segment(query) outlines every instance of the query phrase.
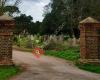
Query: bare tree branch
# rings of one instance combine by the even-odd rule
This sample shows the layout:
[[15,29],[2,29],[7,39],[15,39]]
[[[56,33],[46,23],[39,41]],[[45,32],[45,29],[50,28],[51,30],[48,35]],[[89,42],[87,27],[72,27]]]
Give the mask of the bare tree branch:
[[16,0],[14,6],[18,6],[21,1],[22,0]]

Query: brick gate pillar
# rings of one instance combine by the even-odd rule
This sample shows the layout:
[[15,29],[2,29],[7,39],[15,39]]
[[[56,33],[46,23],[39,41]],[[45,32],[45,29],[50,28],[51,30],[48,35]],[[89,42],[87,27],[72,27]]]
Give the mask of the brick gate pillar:
[[13,64],[12,57],[12,38],[14,26],[14,22],[13,18],[9,17],[10,16],[2,15],[4,16],[0,16],[0,65],[12,65]]
[[99,22],[96,20],[90,17],[89,17],[84,20],[80,22],[80,57],[81,57],[80,61],[83,63],[89,63],[100,64],[100,45],[99,47],[100,43],[100,38],[99,40],[100,36],[100,22]]

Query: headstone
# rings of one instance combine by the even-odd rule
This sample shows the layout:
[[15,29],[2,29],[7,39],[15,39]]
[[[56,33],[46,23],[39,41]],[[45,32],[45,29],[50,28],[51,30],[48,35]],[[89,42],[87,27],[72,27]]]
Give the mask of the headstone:
[[60,35],[58,40],[59,40],[60,43],[63,43],[64,39],[64,36],[62,35]]

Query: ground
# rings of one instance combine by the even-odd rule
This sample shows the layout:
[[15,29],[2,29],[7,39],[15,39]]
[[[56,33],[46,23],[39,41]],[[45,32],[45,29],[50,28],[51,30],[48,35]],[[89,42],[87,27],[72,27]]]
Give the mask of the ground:
[[53,57],[47,56],[42,56],[42,57],[38,59],[33,56],[33,54],[26,52],[24,52],[13,50],[13,59],[16,64],[19,65],[23,66],[25,69],[25,71],[20,74],[19,75],[14,77],[11,79],[9,80],[100,80],[100,74],[93,73],[81,70],[74,66],[73,63],[65,60]]

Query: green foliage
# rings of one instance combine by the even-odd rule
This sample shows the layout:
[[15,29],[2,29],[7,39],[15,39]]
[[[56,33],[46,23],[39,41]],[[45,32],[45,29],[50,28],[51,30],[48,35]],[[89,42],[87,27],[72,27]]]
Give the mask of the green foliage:
[[30,38],[23,36],[22,35],[19,39],[18,35],[17,37],[14,37],[13,42],[14,40],[14,45],[24,48],[33,49],[31,48],[37,47],[41,47],[43,44],[42,40],[40,36],[34,38],[34,40],[31,40]]
[[16,13],[20,13],[19,8],[15,6],[5,6],[4,8],[4,12],[9,12],[9,15],[12,16],[12,14],[16,12]]
[[26,48],[15,46],[13,46],[14,49],[19,51],[28,52],[32,52],[33,49],[29,48],[31,49],[27,48]]
[[17,42],[14,44],[20,47],[27,48],[32,48],[32,43],[29,39],[25,37],[20,37],[22,38],[17,38]]
[[25,14],[21,14],[20,16],[14,18],[16,23],[16,28],[14,33],[16,34],[20,34],[21,33],[26,34],[27,33],[29,29],[30,29],[32,28],[28,28],[31,26],[33,18],[30,16],[26,16]]
[[65,50],[69,47],[68,46],[61,43],[58,43],[52,40],[50,41],[48,42],[50,43],[46,43],[48,44],[44,46],[44,49],[47,50],[54,50],[58,51]]
[[53,0],[53,4],[51,1],[51,5],[49,4],[52,9],[52,11],[51,12],[46,14],[42,24],[43,29],[42,33],[43,31],[43,34],[54,34],[56,30],[62,23],[63,22],[64,22],[65,17],[61,14],[63,13],[61,13],[64,8],[63,4],[61,0],[59,1],[55,0],[54,2]]
[[[18,9],[17,5],[14,5],[17,4],[18,4],[19,0],[16,0],[16,1],[15,4],[10,4],[11,5],[8,4],[9,0],[0,0],[0,15],[2,15],[7,12],[8,12],[8,13],[11,17],[13,13],[20,13],[19,8]],[[12,0],[12,1],[13,1],[14,0]]]
[[73,41],[72,40],[68,40],[69,37],[67,36],[66,35],[63,41],[63,39],[61,40],[57,38],[60,36],[56,36],[51,39],[50,37],[50,35],[46,41],[43,36],[38,35],[34,35],[33,39],[32,36],[29,35],[29,36],[20,35],[18,38],[17,34],[13,39],[14,45],[16,45],[20,47],[26,48],[30,48],[39,47],[44,48],[46,50],[57,50],[58,51],[65,50],[72,46],[76,46],[80,45],[77,43],[73,45]]
[[41,28],[40,30],[41,24],[42,23],[38,21],[34,23],[32,20],[34,19],[30,16],[24,15],[26,14],[22,14],[19,16],[15,17],[16,27],[15,32],[13,33],[18,34],[26,34],[24,35],[29,34],[31,34],[32,35],[41,33]]
[[67,36],[64,36],[64,40],[68,41],[67,40],[71,37]]
[[77,48],[73,47],[75,48],[70,47],[72,48],[68,48],[67,50],[63,51],[47,50],[45,54],[46,55],[53,56],[57,57],[68,60],[75,62],[76,66],[81,69],[92,72],[99,73],[100,73],[100,65],[88,64],[80,64],[78,61],[80,57],[80,53],[79,55],[80,52],[78,46]]
[[30,27],[28,27],[28,32],[33,35],[36,34],[40,34],[41,32],[41,22],[37,21],[34,23],[30,24]]
[[18,67],[12,66],[0,66],[0,80],[8,80],[8,78],[15,75],[20,71]]
[[19,40],[20,44],[22,47],[26,47],[27,45],[28,39],[26,38],[20,38]]
[[77,63],[76,65],[81,69],[93,72],[98,73],[100,73],[100,65],[88,64],[81,64]]
[[[43,31],[41,31],[45,34],[54,34],[55,30],[63,23],[65,22],[66,23],[63,28],[59,33],[60,35],[61,33],[69,35],[71,38],[73,35],[77,38],[79,38],[80,33],[79,30],[78,26],[80,21],[84,19],[85,18],[90,16],[95,18],[99,20],[100,20],[100,4],[99,6],[100,0],[59,0],[61,1],[55,0],[51,0],[51,1],[48,5],[46,9],[49,12],[44,11],[47,13],[45,13],[45,17],[42,24],[43,28]],[[51,8],[51,13],[49,9]]]
[[79,48],[68,48],[68,49],[64,51],[60,51],[50,50],[46,51],[46,53],[44,54],[57,57],[62,58],[67,60],[76,61],[79,59]]

